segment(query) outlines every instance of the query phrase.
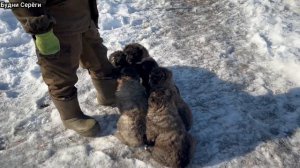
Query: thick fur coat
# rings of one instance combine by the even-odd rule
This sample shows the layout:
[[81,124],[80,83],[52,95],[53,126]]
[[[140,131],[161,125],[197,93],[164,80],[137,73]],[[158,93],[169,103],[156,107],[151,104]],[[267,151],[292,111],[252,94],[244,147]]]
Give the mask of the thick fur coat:
[[194,146],[194,142],[191,136],[187,132],[183,123],[178,113],[177,108],[175,104],[173,95],[171,89],[161,88],[157,88],[152,91],[148,100],[148,106],[149,104],[148,112],[146,120],[146,132],[147,140],[150,145],[154,145],[150,150],[153,159],[162,164],[166,166],[174,167],[178,168],[185,167],[189,162],[192,156]]
[[171,93],[174,97],[174,102],[178,112],[185,126],[186,130],[190,130],[190,129],[192,125],[192,114],[190,109],[186,102],[183,100],[180,94],[179,90],[175,84],[173,80],[173,76],[171,71],[166,68],[160,67],[153,69],[150,74],[149,84],[152,89],[158,88],[160,87],[165,88],[169,88],[171,91]]
[[124,68],[121,72],[121,76],[117,79],[118,85],[116,93],[117,106],[121,114],[121,116],[117,124],[117,132],[116,134],[117,138],[121,140],[124,144],[135,147],[143,145],[145,141],[145,130],[146,130],[145,126],[147,110],[147,96],[144,87],[140,83],[139,77],[135,69],[131,68]]

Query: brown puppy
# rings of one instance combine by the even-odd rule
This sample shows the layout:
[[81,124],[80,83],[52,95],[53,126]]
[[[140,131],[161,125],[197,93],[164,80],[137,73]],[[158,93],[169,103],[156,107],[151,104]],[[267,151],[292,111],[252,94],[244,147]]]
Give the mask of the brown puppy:
[[153,69],[159,67],[156,61],[151,57],[145,57],[147,58],[143,58],[142,61],[136,64],[136,68],[139,73],[140,76],[142,80],[142,84],[145,88],[148,95],[150,94],[150,90],[149,77],[150,74]]
[[126,54],[122,51],[118,51],[120,50],[116,51],[111,54],[110,53],[109,60],[114,67],[117,68],[122,68],[128,66],[128,64],[126,60]]
[[173,76],[171,71],[166,68],[160,67],[153,69],[150,74],[149,84],[150,84],[151,89],[154,89],[160,87],[169,88],[174,96],[175,105],[177,108],[179,114],[185,126],[186,130],[190,130],[190,129],[192,125],[192,115],[191,111],[189,107],[184,101],[181,96],[179,90],[175,84],[172,77]]
[[143,58],[149,57],[149,54],[146,48],[140,44],[136,43],[132,43],[127,45],[126,45],[124,49],[123,50],[126,55],[127,55],[126,60],[130,65],[133,65],[141,61],[142,61]]
[[145,88],[147,93],[149,94],[150,89],[149,80],[149,75],[150,73],[153,69],[158,67],[158,65],[156,61],[151,57],[150,57],[148,52],[146,48],[140,44],[136,43],[132,43],[127,45],[126,45],[123,51],[126,55],[126,60],[128,64],[136,68],[139,74],[142,79],[142,84]]
[[147,140],[150,144],[154,144],[154,147],[149,149],[154,160],[166,166],[174,167],[178,168],[185,167],[189,162],[192,156],[194,146],[194,142],[191,136],[186,132],[185,127],[177,111],[174,100],[174,97],[170,89],[162,88],[157,88],[152,91],[148,100],[149,107],[146,122],[146,134]]
[[121,69],[121,76],[117,79],[118,85],[116,93],[117,106],[121,114],[121,116],[117,124],[117,130],[116,137],[125,144],[134,147],[140,146],[144,144],[145,138],[145,120],[147,112],[147,98],[146,93],[144,87],[140,83],[138,74],[134,68],[129,67]]
[[114,67],[113,72],[114,76],[116,77],[120,76],[120,72],[122,68],[126,67],[130,66],[129,65],[126,60],[126,55],[123,51],[117,50],[119,51],[116,51],[111,54],[110,53],[109,59],[108,59],[113,66]]

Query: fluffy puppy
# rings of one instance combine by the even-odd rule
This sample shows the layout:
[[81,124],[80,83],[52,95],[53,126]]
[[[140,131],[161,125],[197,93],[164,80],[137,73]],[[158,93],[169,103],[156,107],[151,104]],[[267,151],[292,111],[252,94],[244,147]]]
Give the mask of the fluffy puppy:
[[126,45],[123,51],[126,55],[126,60],[128,64],[136,68],[142,80],[142,84],[145,88],[147,93],[149,94],[150,89],[149,80],[149,75],[150,73],[153,69],[158,67],[158,65],[156,61],[151,57],[150,57],[148,52],[146,48],[140,44],[136,43],[133,43]]
[[147,98],[146,93],[144,87],[140,84],[140,80],[138,74],[134,68],[130,67],[126,67],[121,70],[120,76],[117,80],[118,84],[116,94],[117,106],[121,114],[117,124],[117,128],[116,137],[122,142],[127,145],[134,147],[140,146],[144,144],[145,140],[145,123],[147,111]]
[[127,63],[130,63],[128,64],[133,65],[141,61],[142,61],[143,58],[149,57],[149,54],[146,48],[140,44],[136,43],[132,43],[127,45],[126,45],[124,49],[123,50],[126,55],[127,55],[126,59]]
[[159,67],[152,70],[149,77],[149,82],[151,89],[160,88],[158,87],[168,88],[172,91],[171,92],[174,96],[175,105],[177,108],[177,110],[185,126],[186,130],[190,130],[190,129],[192,125],[192,115],[191,111],[189,107],[186,103],[182,98],[180,94],[179,90],[175,84],[173,80],[173,76],[171,71],[166,68],[160,67]]
[[109,55],[109,59],[108,59],[113,66],[114,67],[113,72],[113,73],[115,77],[119,77],[120,76],[120,72],[122,68],[126,67],[130,66],[129,65],[126,60],[126,55],[123,51],[117,50],[119,51],[116,51]]
[[148,112],[146,120],[146,133],[147,141],[154,146],[150,149],[151,155],[153,159],[162,164],[166,166],[174,167],[178,168],[185,167],[189,162],[192,156],[194,146],[194,142],[191,136],[186,132],[185,127],[177,111],[175,104],[173,95],[171,89],[161,88],[157,88],[154,90],[152,90],[148,100],[148,106],[149,104]]
[[147,58],[143,58],[142,61],[136,64],[136,68],[139,73],[140,76],[142,80],[142,84],[145,88],[148,95],[151,93],[149,93],[150,91],[149,76],[152,70],[155,68],[159,67],[159,66],[155,60],[151,57],[145,57]]
[[109,59],[108,59],[110,62],[114,67],[119,69],[120,71],[121,69],[121,68],[125,67],[129,65],[126,60],[126,55],[123,51],[117,50],[119,51],[116,51],[112,53],[109,55]]

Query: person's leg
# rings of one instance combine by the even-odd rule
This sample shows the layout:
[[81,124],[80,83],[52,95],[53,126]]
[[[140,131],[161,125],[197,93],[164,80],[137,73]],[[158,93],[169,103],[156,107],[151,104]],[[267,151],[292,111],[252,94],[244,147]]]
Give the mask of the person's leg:
[[107,54],[107,49],[102,43],[103,41],[99,34],[99,33],[95,25],[92,23],[90,28],[87,32],[83,33],[82,39],[83,47],[83,51],[80,59],[82,67],[88,70],[92,80],[94,86],[97,91],[98,104],[110,106],[115,104],[115,92],[117,84],[113,74],[113,68],[112,64],[108,61]]
[[48,86],[49,92],[53,102],[60,114],[63,123],[66,128],[71,129],[83,136],[95,136],[99,131],[100,127],[96,120],[83,114],[80,108],[77,97],[77,90],[75,86],[74,86],[78,79],[76,74],[79,64],[79,59],[82,52],[82,38],[81,34],[74,34],[76,35],[65,36],[57,35],[60,42],[61,50],[56,54],[48,56],[43,56],[37,50],[38,59],[38,63],[41,69],[43,79]]

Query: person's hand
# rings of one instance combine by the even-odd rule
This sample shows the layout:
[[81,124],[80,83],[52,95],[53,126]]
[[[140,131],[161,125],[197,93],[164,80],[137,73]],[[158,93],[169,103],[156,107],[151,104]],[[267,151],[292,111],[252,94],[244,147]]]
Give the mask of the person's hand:
[[39,34],[35,35],[36,37],[36,41],[35,41],[37,49],[38,49],[40,53],[46,56],[49,55],[57,53],[60,49],[60,44],[58,39],[53,32],[53,30],[51,30],[48,32],[43,34]]

